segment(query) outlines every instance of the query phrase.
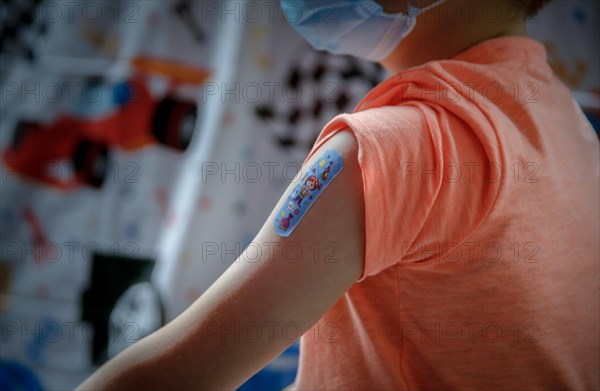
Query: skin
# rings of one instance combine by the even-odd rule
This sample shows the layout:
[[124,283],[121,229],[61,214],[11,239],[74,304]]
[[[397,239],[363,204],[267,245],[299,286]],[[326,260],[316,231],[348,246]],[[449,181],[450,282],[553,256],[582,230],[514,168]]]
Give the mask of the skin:
[[[358,158],[358,144],[352,133],[347,130],[335,135],[316,152],[299,173],[304,173],[328,149],[337,150],[344,162],[344,168],[322,193],[289,237],[284,238],[277,235],[273,226],[275,215],[285,204],[297,181],[291,183],[254,240],[255,246],[247,251],[195,302],[181,315],[161,329],[137,343],[104,365],[80,386],[78,390],[183,389],[188,390],[235,389],[293,343],[276,325],[297,324],[305,331],[314,325],[326,312],[359,278],[363,272],[365,240],[363,184]],[[455,21],[442,17],[435,23],[428,20],[437,10],[419,16],[415,30],[381,63],[392,73],[433,60],[448,58],[483,40],[504,35],[524,35],[524,23],[521,19],[508,17],[495,20],[477,18]],[[438,12],[451,12],[449,7],[456,6],[466,12],[470,6],[475,15],[481,15],[483,8],[470,0],[450,0],[439,6]],[[312,248],[332,243],[337,245],[336,263],[315,259]],[[231,331],[250,324],[257,325],[261,338],[249,340],[235,331],[224,334],[215,331],[221,327]],[[281,250],[290,242],[302,248],[302,255],[293,263]],[[402,11],[402,2],[381,0],[387,13]],[[497,1],[508,16],[514,11],[507,1]],[[260,257],[255,256],[257,245],[263,250]]]
[[[361,171],[357,159],[358,146],[350,132],[343,132],[331,139],[309,160],[300,173],[304,173],[327,149],[335,149],[344,160],[344,168],[322,193],[288,238],[277,236],[273,226],[276,213],[284,206],[297,181],[292,182],[256,237],[253,242],[262,248],[263,257],[256,261],[256,250],[245,253],[194,303],[181,315],[163,328],[134,345],[107,363],[80,386],[80,390],[169,389],[235,389],[294,342],[286,338],[280,327],[273,330],[269,322],[282,325],[296,323],[307,331],[350,287],[362,274],[364,259],[364,206]],[[236,342],[234,336],[223,340],[220,333],[207,333],[222,323],[230,330],[250,324],[265,325],[259,333],[264,337],[257,341],[247,341],[242,337]],[[324,246],[329,243],[337,244],[336,262],[331,263],[315,257],[311,246]],[[289,261],[296,256],[291,250],[286,258],[282,250],[290,242],[302,248],[302,256],[295,262]],[[273,248],[273,256],[269,258],[269,248]]]
[[[451,58],[472,46],[489,39],[502,36],[526,36],[524,8],[514,6],[514,0],[446,0],[437,6],[419,15],[414,28],[389,56],[379,63],[392,73],[397,73],[405,69],[423,64],[429,61]],[[378,0],[386,13],[406,12],[406,1],[390,0]],[[430,0],[416,0],[415,3],[426,5],[433,2]]]

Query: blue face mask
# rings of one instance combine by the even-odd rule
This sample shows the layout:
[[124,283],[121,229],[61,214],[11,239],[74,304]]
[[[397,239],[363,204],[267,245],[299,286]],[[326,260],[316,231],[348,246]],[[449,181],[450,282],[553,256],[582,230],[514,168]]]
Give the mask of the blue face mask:
[[347,54],[375,61],[381,60],[388,56],[400,42],[414,27],[417,15],[439,4],[445,0],[438,0],[422,8],[418,8],[408,4],[408,14],[399,13],[393,14],[384,13],[382,7],[374,0],[280,0],[283,13],[288,22],[316,49],[323,50],[336,54]]

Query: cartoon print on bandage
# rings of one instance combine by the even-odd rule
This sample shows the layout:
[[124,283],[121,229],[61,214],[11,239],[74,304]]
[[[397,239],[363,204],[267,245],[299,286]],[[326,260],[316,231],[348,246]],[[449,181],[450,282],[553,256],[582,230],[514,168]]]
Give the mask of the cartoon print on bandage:
[[301,178],[288,198],[280,212],[276,215],[274,223],[276,232],[281,236],[285,237],[289,236],[319,195],[322,193],[327,186],[343,168],[343,162],[339,154],[333,150],[327,150],[310,168]]

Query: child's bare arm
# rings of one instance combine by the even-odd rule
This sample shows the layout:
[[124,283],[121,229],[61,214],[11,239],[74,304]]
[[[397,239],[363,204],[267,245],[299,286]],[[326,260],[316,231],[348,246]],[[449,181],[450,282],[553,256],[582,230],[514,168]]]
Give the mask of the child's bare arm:
[[358,150],[356,141],[350,132],[341,132],[334,136],[317,151],[302,169],[302,175],[329,150],[334,150],[341,156],[344,168],[322,192],[292,231],[287,238],[277,234],[274,223],[296,185],[292,182],[251,245],[225,273],[192,305],[179,317],[160,330],[136,344],[109,362],[78,388],[83,389],[108,389],[123,390],[146,389],[220,389],[237,387],[293,343],[300,330],[307,331],[353,284],[361,275],[364,263],[364,209],[362,177],[357,158]]

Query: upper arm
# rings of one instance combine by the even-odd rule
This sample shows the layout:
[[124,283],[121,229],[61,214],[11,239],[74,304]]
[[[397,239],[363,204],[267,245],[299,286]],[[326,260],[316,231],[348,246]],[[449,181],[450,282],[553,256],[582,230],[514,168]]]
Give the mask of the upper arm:
[[[274,358],[317,322],[324,314],[359,278],[363,272],[365,242],[363,184],[358,158],[358,144],[351,132],[341,131],[323,144],[304,165],[299,175],[304,172],[328,150],[334,150],[342,157],[344,168],[322,192],[288,237],[279,236],[274,227],[275,218],[296,185],[296,180],[292,182],[251,244],[225,273],[191,306],[180,316],[164,328],[139,343],[139,347],[125,352],[112,363],[114,385],[124,384],[184,388],[235,388]],[[119,358],[123,366],[127,362],[132,362],[130,371],[117,371]],[[111,377],[110,363],[104,370],[106,376]]]

